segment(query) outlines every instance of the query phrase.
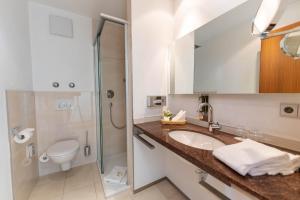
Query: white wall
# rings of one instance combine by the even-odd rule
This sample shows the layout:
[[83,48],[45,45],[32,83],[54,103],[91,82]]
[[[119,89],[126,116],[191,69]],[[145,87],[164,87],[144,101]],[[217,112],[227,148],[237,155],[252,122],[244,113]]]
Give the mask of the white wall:
[[[34,90],[39,91],[71,91],[91,91],[94,87],[93,55],[92,22],[91,18],[81,16],[73,13],[39,4],[35,3],[30,3],[30,32],[31,38],[32,58],[33,82]],[[49,29],[49,15],[55,15],[69,18],[73,20],[73,28],[74,38],[68,38],[50,34]],[[69,82],[73,82],[77,85],[75,89],[71,89],[67,86]],[[60,87],[56,89],[52,87],[52,82],[60,82]]]
[[[73,168],[74,167],[96,162],[97,156],[96,122],[95,110],[94,93],[92,92],[35,92],[35,104],[36,126],[38,149],[37,153],[39,156],[46,152],[49,147],[59,141],[69,139],[75,139],[79,142],[80,148],[76,156],[72,161]],[[39,175],[42,176],[60,171],[59,165],[58,165],[50,161],[46,163],[39,162]],[[57,111],[55,103],[62,99],[69,100],[73,105],[73,109],[70,109],[61,111]],[[84,147],[86,144],[86,131],[88,131],[88,143],[91,147],[91,155],[86,157],[84,155]]]
[[148,109],[146,106],[146,99],[147,95],[167,95],[167,71],[169,60],[169,49],[173,36],[173,0],[167,0],[163,1],[159,0],[154,0],[150,1],[146,0],[132,0],[131,5],[132,13],[132,57],[133,79],[133,100],[134,110],[133,108],[134,119],[148,117],[160,114],[160,109]]
[[[210,97],[210,102],[214,108],[214,120],[227,125],[235,127],[244,127],[251,130],[255,129],[262,133],[283,138],[300,141],[300,118],[296,119],[280,117],[279,111],[280,107],[280,103],[286,102],[295,103],[300,103],[300,94],[261,94],[257,95],[214,95]],[[182,109],[187,110],[187,115],[192,118],[197,118],[198,116],[197,110],[198,104],[198,95],[171,95],[169,98],[170,108],[174,113]]]
[[126,1],[124,0],[32,0],[30,1],[36,2],[47,5],[51,7],[54,7],[73,12],[83,16],[87,16],[93,18],[99,19],[99,15],[100,13],[104,13],[117,17],[122,18],[126,18]]
[[174,9],[175,15],[175,24],[174,28],[175,34],[175,38],[179,38],[194,30],[210,21],[215,18],[223,14],[233,8],[247,1],[245,0],[232,0],[228,1],[212,0],[175,0],[175,11]]
[[11,89],[26,90],[31,90],[32,88],[31,66],[29,33],[28,24],[27,0],[1,0],[0,5],[0,149],[1,153],[0,160],[0,199],[7,200],[12,200],[10,158],[10,153],[8,135],[7,117],[6,108],[5,90]]
[[239,5],[246,0],[232,0],[230,3],[217,1],[200,1],[195,0],[185,1],[171,1],[172,0],[165,1],[153,0],[155,1],[137,0],[132,0],[131,4],[132,14],[131,12],[132,24],[132,34],[133,90],[134,119],[160,115],[160,109],[150,109],[146,107],[146,99],[147,95],[164,95],[167,93],[168,83],[169,53],[170,45],[173,41],[174,35],[177,38],[197,28],[234,7]]

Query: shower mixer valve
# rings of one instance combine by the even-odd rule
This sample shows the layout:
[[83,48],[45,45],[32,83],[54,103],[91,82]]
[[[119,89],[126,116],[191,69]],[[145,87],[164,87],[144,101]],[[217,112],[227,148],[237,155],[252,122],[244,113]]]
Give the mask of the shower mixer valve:
[[114,91],[112,90],[107,90],[107,98],[112,99],[114,96]]

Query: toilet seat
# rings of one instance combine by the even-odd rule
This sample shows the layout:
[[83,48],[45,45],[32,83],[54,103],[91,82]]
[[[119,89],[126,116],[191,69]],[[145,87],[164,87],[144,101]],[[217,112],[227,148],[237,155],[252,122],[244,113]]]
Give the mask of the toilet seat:
[[47,152],[48,156],[57,157],[63,156],[67,154],[73,153],[75,151],[79,148],[79,142],[76,140],[64,140],[66,141],[61,141],[56,143],[49,148]]

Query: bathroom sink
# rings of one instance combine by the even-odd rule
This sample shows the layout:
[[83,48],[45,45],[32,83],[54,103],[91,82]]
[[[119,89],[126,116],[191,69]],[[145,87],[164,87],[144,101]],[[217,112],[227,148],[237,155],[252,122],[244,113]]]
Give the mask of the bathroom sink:
[[217,148],[225,145],[224,143],[212,137],[199,133],[188,131],[171,131],[170,133],[169,131],[169,136],[176,141],[186,145],[189,146],[200,149],[207,150],[213,150]]

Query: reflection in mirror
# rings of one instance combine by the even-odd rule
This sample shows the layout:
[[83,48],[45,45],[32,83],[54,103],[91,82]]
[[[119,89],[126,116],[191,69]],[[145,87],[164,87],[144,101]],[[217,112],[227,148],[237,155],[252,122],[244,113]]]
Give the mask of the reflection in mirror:
[[257,93],[258,89],[259,73],[259,64],[260,38],[251,36],[251,26],[252,21],[255,16],[261,1],[247,1],[247,2],[235,8],[205,25],[195,31],[195,44],[201,47],[196,49],[195,48],[194,79],[194,93]]
[[[293,41],[297,41],[297,35],[295,31],[293,34],[289,33],[300,26],[300,21],[295,23],[289,24],[273,31],[270,33],[274,36],[262,39],[261,44],[260,81],[259,88],[260,86],[259,93],[300,93],[300,59],[294,59],[291,54],[293,54],[296,52],[296,48],[300,44],[290,43]],[[285,45],[286,54],[282,48],[282,45]],[[280,33],[289,32],[287,35],[282,34]],[[300,1],[298,1],[299,5],[300,7]]]
[[193,92],[193,87],[194,81],[193,77],[194,71],[194,34],[193,32],[185,36],[176,42],[174,48],[174,65],[171,76],[171,85],[170,89],[172,94],[192,94]]
[[299,31],[287,34],[284,37],[281,41],[280,44],[280,46],[283,52],[287,55],[292,57],[296,59],[299,59],[300,57],[300,29]]
[[284,12],[289,1],[287,0],[263,0],[260,7],[259,8],[255,17],[252,24],[252,34],[255,35],[266,36],[276,25],[280,17],[283,13]]
[[[265,35],[258,34],[258,35],[253,34],[252,29],[253,20],[257,16],[257,12],[261,5],[262,0],[249,0],[234,8],[198,28],[194,31],[175,41],[173,56],[174,57],[170,75],[170,94],[177,94],[242,94],[271,93],[300,93],[300,59],[295,60],[289,56],[299,57],[300,32],[291,33],[292,29],[300,28],[300,0],[289,0],[283,11],[280,5],[280,16],[274,25],[274,30]],[[282,53],[281,47],[286,53]]]

